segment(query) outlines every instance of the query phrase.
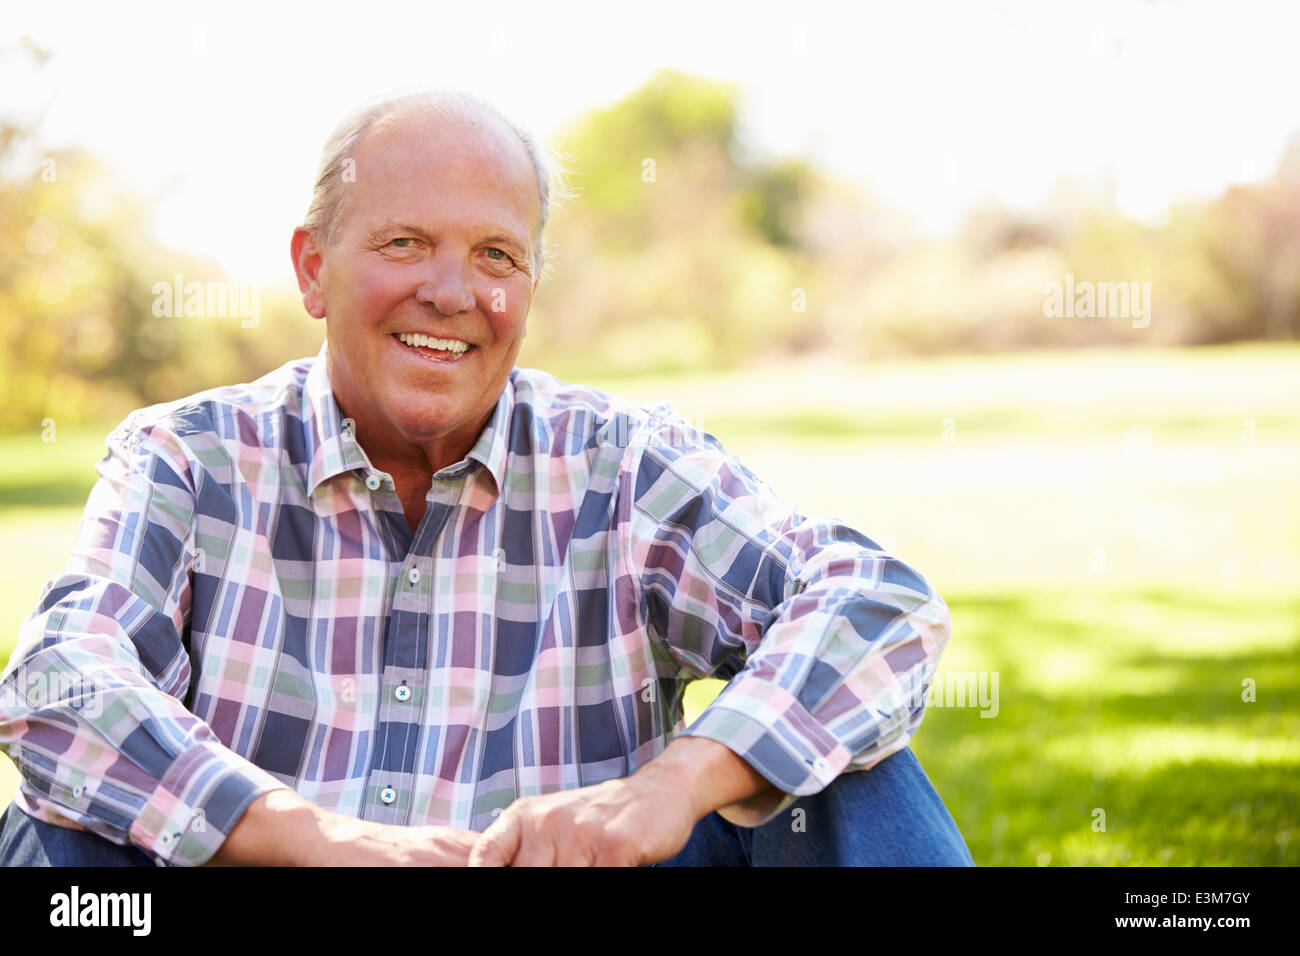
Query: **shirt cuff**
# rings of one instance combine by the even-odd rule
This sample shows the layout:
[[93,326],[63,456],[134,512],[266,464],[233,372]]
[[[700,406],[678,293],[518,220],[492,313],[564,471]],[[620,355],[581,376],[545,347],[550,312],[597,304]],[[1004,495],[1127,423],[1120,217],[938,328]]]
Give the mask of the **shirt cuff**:
[[767,823],[791,806],[799,797],[816,793],[826,787],[848,766],[853,754],[820,724],[789,691],[759,677],[744,676],[728,684],[695,721],[678,736],[704,737],[725,745],[744,760],[776,788],[776,792],[761,794],[717,811],[722,818],[738,826],[756,827]]
[[153,857],[159,865],[198,866],[207,862],[218,850],[251,802],[264,793],[289,787],[266,771],[230,751],[219,743],[203,742],[185,751],[171,763],[166,774],[129,829],[131,842]]

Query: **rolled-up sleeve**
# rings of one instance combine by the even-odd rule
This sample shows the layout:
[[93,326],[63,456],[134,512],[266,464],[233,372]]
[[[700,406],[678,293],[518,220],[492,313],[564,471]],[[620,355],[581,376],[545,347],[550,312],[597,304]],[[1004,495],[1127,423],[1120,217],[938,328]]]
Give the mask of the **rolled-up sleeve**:
[[723,743],[764,776],[779,791],[748,805],[733,821],[750,827],[769,821],[801,796],[820,791],[843,772],[867,769],[906,746],[922,720],[929,683],[952,631],[947,605],[917,572],[858,531],[832,520],[813,521],[800,516],[713,438],[662,409],[643,430],[645,439],[633,445],[635,483],[626,554],[641,584],[646,624],[687,676],[730,679],[711,705],[682,733]]
[[49,580],[34,612],[28,617],[0,684],[0,746],[16,764],[22,777],[16,801],[29,813],[50,823],[89,830],[115,843],[135,845],[161,864],[198,865],[211,858],[253,798],[285,785],[227,747],[183,703],[191,683],[191,662],[186,642],[192,569],[199,556],[194,545],[195,464],[179,439],[160,428],[135,429],[129,419],[110,435],[67,569]]

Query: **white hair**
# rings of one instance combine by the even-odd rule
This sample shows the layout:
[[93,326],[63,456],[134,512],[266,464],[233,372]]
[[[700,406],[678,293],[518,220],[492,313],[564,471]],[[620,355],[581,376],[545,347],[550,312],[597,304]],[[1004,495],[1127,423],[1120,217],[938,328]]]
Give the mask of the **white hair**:
[[552,207],[570,196],[563,163],[557,151],[545,145],[485,101],[469,93],[452,89],[418,91],[388,96],[364,105],[343,120],[330,136],[323,148],[312,199],[303,225],[329,245],[335,243],[345,194],[344,170],[363,137],[376,125],[387,118],[410,111],[418,111],[433,119],[474,123],[493,118],[514,133],[529,157],[536,175],[539,200],[539,215],[533,242],[533,267],[535,276],[540,276],[548,265],[543,233]]

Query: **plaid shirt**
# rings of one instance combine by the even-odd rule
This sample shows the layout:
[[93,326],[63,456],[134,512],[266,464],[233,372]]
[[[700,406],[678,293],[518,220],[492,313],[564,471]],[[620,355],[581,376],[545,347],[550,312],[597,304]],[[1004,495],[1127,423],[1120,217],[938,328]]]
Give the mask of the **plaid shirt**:
[[[950,633],[947,607],[919,575],[850,527],[802,519],[708,434],[692,428],[663,405],[647,409],[530,369],[514,368],[489,424],[465,459],[434,474],[426,515],[412,534],[390,477],[372,467],[332,398],[322,351],[249,383],[135,411],[110,435],[68,568],[48,582],[0,684],[0,743],[23,774],[16,803],[36,818],[137,845],[161,865],[208,861],[253,798],[286,785],[322,808],[391,825],[444,824],[482,831],[513,799],[627,776],[683,732],[726,744],[778,788],[765,820],[849,770],[865,769],[905,746],[920,723],[928,682]],[[701,675],[730,679],[715,702],[686,730],[680,692]]]

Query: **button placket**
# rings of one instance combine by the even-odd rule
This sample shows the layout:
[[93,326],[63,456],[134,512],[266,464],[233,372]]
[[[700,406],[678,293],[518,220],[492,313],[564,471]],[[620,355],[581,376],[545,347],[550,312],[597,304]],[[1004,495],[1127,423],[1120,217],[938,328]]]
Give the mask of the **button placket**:
[[[371,770],[373,782],[381,787],[373,818],[383,822],[402,823],[414,804],[425,798],[413,789],[418,776],[416,768],[427,728],[421,726],[423,702],[427,701],[428,667],[434,657],[431,632],[434,628],[431,588],[439,540],[453,513],[452,505],[460,490],[460,482],[445,483],[434,480],[429,498],[430,510],[410,540],[404,562],[400,569],[385,637],[384,682],[387,686],[378,718],[391,728],[377,744]],[[414,732],[394,732],[405,725]]]

